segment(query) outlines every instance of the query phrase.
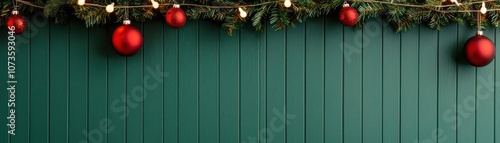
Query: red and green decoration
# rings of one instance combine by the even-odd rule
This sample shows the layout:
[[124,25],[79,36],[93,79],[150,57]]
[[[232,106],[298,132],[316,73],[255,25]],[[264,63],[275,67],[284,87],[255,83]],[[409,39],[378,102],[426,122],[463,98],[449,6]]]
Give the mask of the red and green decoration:
[[138,52],[139,52],[142,46],[143,42],[143,38],[142,34],[138,29],[131,25],[131,21],[127,19],[123,21],[123,25],[119,26],[113,33],[112,38],[112,44],[115,51],[119,54],[123,56],[130,56],[134,55]]
[[[22,14],[30,14],[41,11],[57,23],[66,22],[69,16],[74,16],[85,21],[86,25],[90,27],[111,22],[120,22],[124,20],[124,8],[130,8],[130,20],[142,22],[158,17],[164,17],[168,25],[174,28],[181,28],[187,19],[209,19],[219,22],[229,34],[245,25],[252,25],[258,32],[263,30],[268,26],[277,29],[285,29],[293,26],[298,22],[305,22],[307,19],[329,14],[335,15],[343,25],[359,28],[368,20],[375,17],[383,17],[398,31],[407,31],[418,25],[423,24],[435,29],[439,29],[451,23],[467,23],[476,24],[474,16],[483,6],[486,13],[486,20],[479,25],[486,26],[500,27],[500,11],[496,0],[486,0],[478,1],[464,0],[460,1],[454,0],[418,0],[414,1],[372,0],[348,0],[349,6],[344,6],[345,0],[247,0],[243,1],[227,0],[206,1],[190,0],[179,1],[157,0],[38,0],[7,0],[1,2],[0,26],[5,24],[11,10],[15,5],[15,1],[19,4],[18,8]],[[105,10],[109,6],[116,8],[118,10]]]
[[179,4],[174,4],[172,8],[168,10],[165,16],[165,20],[168,25],[173,28],[180,28],[184,26],[187,20],[185,12],[181,9]]
[[[125,0],[121,1],[113,0],[17,0],[10,1],[1,2],[0,26],[16,26],[16,34],[22,34],[27,28],[28,24],[25,18],[19,12],[30,14],[41,10],[47,17],[54,19],[56,23],[65,22],[69,15],[73,15],[85,21],[88,27],[104,24],[110,21],[124,21],[124,25],[117,28],[113,34],[112,41],[115,51],[124,56],[131,56],[135,54],[141,49],[143,41],[141,32],[130,24],[129,15],[125,9],[130,9],[130,20],[143,22],[164,14],[166,24],[173,28],[182,28],[186,23],[187,18],[194,19],[209,19],[220,22],[222,27],[227,30],[228,34],[246,24],[250,24],[258,31],[265,30],[267,24],[276,29],[283,29],[294,26],[295,22],[303,22],[307,19],[333,13],[339,7],[338,18],[341,24],[349,27],[354,26],[360,29],[367,20],[376,17],[383,17],[395,27],[396,31],[407,31],[416,26],[423,24],[435,29],[439,29],[451,23],[468,23],[473,26],[482,27],[491,26],[500,28],[500,8],[498,8],[496,0],[473,1],[467,0],[462,1],[452,0],[399,1],[387,0],[353,0],[347,2],[343,0],[299,0],[243,1],[225,0],[209,1],[187,0],[175,4],[165,0]],[[478,67],[486,66],[494,59],[495,47],[492,41],[480,33],[469,39],[464,46],[466,60],[472,65]],[[9,13],[13,7],[20,9]],[[479,13],[484,14],[479,19]],[[474,17],[477,12],[478,16]]]
[[7,28],[12,27],[16,28],[15,29],[14,31],[16,35],[19,35],[25,32],[28,26],[28,24],[26,18],[22,15],[18,13],[20,12],[16,9],[14,9],[11,14],[12,15],[8,16],[6,23]]
[[341,23],[345,26],[347,26],[351,27],[355,25],[357,23],[358,19],[358,13],[355,8],[351,7],[350,6],[347,2],[345,3],[344,3],[342,8],[339,13],[339,19]]
[[468,39],[465,44],[464,49],[465,57],[468,63],[474,66],[478,67],[482,67],[487,65],[492,62],[495,56],[495,46],[493,42],[487,37],[483,35],[483,31],[478,31],[476,35]]

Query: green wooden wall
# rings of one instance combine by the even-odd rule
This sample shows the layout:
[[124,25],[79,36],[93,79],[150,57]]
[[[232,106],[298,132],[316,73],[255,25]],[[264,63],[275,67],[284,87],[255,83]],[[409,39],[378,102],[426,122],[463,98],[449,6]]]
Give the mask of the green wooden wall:
[[[258,142],[279,143],[283,142],[294,143],[397,143],[500,143],[500,98],[495,98],[500,92],[500,74],[496,74],[500,63],[496,60],[486,67],[476,68],[466,64],[462,56],[462,46],[468,38],[474,35],[475,30],[463,25],[453,24],[439,31],[420,26],[406,33],[395,33],[391,26],[379,19],[370,20],[361,31],[341,26],[334,15],[312,19],[287,30],[256,32],[250,27],[246,27],[230,36],[216,23],[209,21],[190,21],[181,29],[171,29],[160,18],[144,23],[134,23],[144,34],[144,47],[136,56],[122,57],[114,52],[110,43],[110,36],[117,25],[106,25],[86,29],[82,21],[71,19],[65,24],[52,24],[38,14],[30,17],[31,31],[17,37],[16,70],[16,135],[7,135],[7,114],[7,69],[1,70],[0,86],[4,88],[0,123],[1,127],[0,142],[5,143],[126,143],[195,143],[254,143]],[[7,60],[7,32],[4,27],[0,31],[0,42],[3,46],[0,59]],[[484,34],[495,41],[500,41],[500,29],[487,29]]]

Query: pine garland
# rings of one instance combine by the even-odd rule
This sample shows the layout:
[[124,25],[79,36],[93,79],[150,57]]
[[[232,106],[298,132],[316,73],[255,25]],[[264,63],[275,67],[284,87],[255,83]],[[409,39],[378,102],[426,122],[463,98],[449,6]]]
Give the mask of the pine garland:
[[[310,18],[328,14],[336,9],[340,9],[344,0],[292,0],[293,5],[289,9],[283,6],[283,0],[278,1],[256,0],[251,1],[219,0],[212,1],[206,0],[197,0],[193,1],[186,0],[178,2],[185,11],[189,19],[209,19],[220,22],[222,26],[229,33],[248,23],[255,27],[256,30],[261,31],[265,29],[265,23],[271,24],[274,29],[278,30],[293,27],[295,22],[303,22]],[[494,0],[485,0],[488,9],[488,13],[477,17],[482,1],[474,1],[468,0],[460,1],[461,5],[457,6],[449,1],[435,0],[415,0],[401,1],[395,0],[392,2],[389,0],[355,0],[350,2],[357,10],[359,14],[359,19],[357,27],[363,26],[364,22],[372,18],[381,16],[394,26],[397,31],[407,31],[419,24],[425,24],[434,29],[439,29],[451,23],[468,23],[472,26],[479,27],[493,26],[494,27],[500,27],[500,5],[497,5]],[[161,0],[156,0],[162,5],[157,9],[152,8],[149,0],[92,0],[90,5],[81,6],[77,5],[77,0],[17,0],[21,14],[28,15],[42,10],[46,17],[53,19],[57,23],[63,23],[71,16],[75,16],[84,21],[87,27],[105,24],[111,22],[119,22],[123,21],[125,13],[124,7],[129,6],[130,20],[143,22],[151,19],[157,16],[162,16],[168,9],[172,7],[173,1]],[[5,0],[1,3],[0,26],[4,25],[6,17],[9,15],[14,6],[12,0]],[[112,2],[119,7],[113,13],[109,13],[102,7]],[[238,11],[236,7],[244,7],[249,15],[247,18],[242,18],[238,15]],[[481,21],[480,26],[476,24],[479,18]]]

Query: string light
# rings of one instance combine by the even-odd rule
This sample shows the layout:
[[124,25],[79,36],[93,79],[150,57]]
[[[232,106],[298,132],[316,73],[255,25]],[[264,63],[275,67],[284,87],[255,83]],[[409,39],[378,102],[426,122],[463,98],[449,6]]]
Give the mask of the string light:
[[291,1],[289,0],[285,0],[284,2],[284,6],[287,8],[289,8],[291,5]]
[[151,0],[153,8],[157,9],[159,7],[159,3],[153,0]]
[[240,17],[244,18],[247,17],[247,12],[246,12],[240,7],[238,8],[239,10]]
[[85,0],[78,0],[77,4],[78,2],[78,5],[83,6],[85,4]]
[[482,14],[486,14],[487,10],[486,5],[485,7],[485,2],[482,2],[482,6],[480,10],[480,11]]
[[[352,2],[367,3],[373,3],[386,4],[394,6],[410,7],[417,8],[431,9],[432,11],[442,13],[461,13],[480,12],[480,10],[469,9],[463,10],[449,10],[435,9],[438,8],[455,7],[457,4],[461,6],[461,5],[468,6],[482,3],[482,1],[474,1],[463,3],[459,3],[455,0],[451,0],[456,4],[450,5],[425,5],[415,4],[395,3],[391,3],[391,1],[365,0],[352,0]],[[272,4],[283,3],[283,1],[269,1],[265,2],[253,4],[241,5],[210,5],[194,4],[186,3],[181,5],[185,6],[196,7],[201,7],[215,9],[230,9],[242,7],[254,7]],[[46,7],[38,5],[26,0],[17,0],[15,1],[25,5],[37,8],[43,9]],[[147,5],[123,6],[121,5],[112,7],[115,8],[147,8],[152,6],[149,4]],[[101,5],[93,3],[85,3],[85,6],[106,8],[106,5]],[[500,11],[500,8],[493,8],[486,11]],[[496,0],[482,0],[485,2],[496,2]],[[163,3],[162,5],[175,5],[172,3]]]
[[115,6],[114,2],[106,6],[106,10],[109,14],[110,13],[114,11],[114,4]]

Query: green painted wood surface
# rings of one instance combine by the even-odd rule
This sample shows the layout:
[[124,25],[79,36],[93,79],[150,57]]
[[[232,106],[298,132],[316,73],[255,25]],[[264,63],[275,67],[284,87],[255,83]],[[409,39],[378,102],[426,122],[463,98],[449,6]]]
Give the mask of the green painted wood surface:
[[48,139],[50,143],[60,143],[68,141],[68,123],[67,125],[68,117],[68,92],[69,86],[68,82],[69,52],[69,23],[55,26],[51,25],[49,33],[50,38],[49,41],[49,97],[49,108],[48,112],[49,116],[49,123],[48,121],[49,129],[49,139]]
[[68,134],[69,142],[73,142],[77,143],[83,140],[84,141],[87,139],[84,133],[82,135],[82,131],[87,129],[87,125],[88,99],[89,84],[88,61],[89,53],[88,44],[89,34],[88,30],[83,25],[79,24],[77,20],[73,19],[70,21],[69,60],[69,80],[68,115]]
[[[30,109],[30,131],[29,135],[22,135],[29,138],[30,142],[49,143],[49,129],[50,125],[48,124],[49,120],[49,75],[49,38],[50,40],[49,34],[50,24],[45,20],[40,22],[35,19],[38,16],[34,15],[30,23],[31,28],[30,28],[32,35],[30,41],[33,46],[38,48],[31,48],[31,63],[30,86],[31,90]],[[5,37],[0,38],[5,40]],[[33,29],[37,29],[37,32]]]
[[162,73],[156,73],[157,70],[163,70],[163,45],[164,45],[162,32],[155,32],[155,30],[159,30],[163,31],[163,26],[160,21],[153,21],[151,22],[144,23],[144,32],[148,32],[144,34],[145,44],[144,43],[143,71],[143,75],[140,77],[143,77],[143,101],[143,132],[144,130],[143,137],[144,135],[143,142],[154,142],[163,141],[163,125],[159,127],[157,123],[163,123],[163,112],[164,114],[163,105],[164,96],[163,86],[164,80],[160,77],[165,76],[169,76]]
[[[364,41],[362,47],[362,79],[363,83],[362,88],[362,108],[363,112],[362,116],[363,120],[362,126],[363,130],[363,141],[369,141],[375,143],[383,143],[382,130],[387,128],[382,128],[385,122],[389,118],[382,118],[383,115],[387,115],[383,111],[384,107],[389,104],[385,102],[385,98],[382,93],[385,86],[382,81],[383,75],[381,75],[387,71],[383,70],[383,66],[392,66],[385,63],[387,58],[383,57],[388,55],[385,52],[388,46],[382,48],[383,44],[387,44],[382,40],[388,39],[382,35],[387,28],[380,29],[378,21],[370,21],[362,30],[362,37]],[[371,92],[364,92],[369,91]]]
[[[143,23],[134,23],[144,34],[144,47],[138,54],[130,57],[121,57],[111,48],[110,37],[117,24],[86,28],[82,22],[71,18],[67,24],[53,24],[35,15],[29,17],[31,30],[18,37],[16,64],[18,80],[16,102],[16,136],[8,135],[6,125],[1,128],[4,132],[0,137],[1,143],[62,143],[96,143],[100,142],[119,143],[176,143],[215,143],[257,143],[272,142],[307,143],[361,143],[395,143],[498,143],[500,134],[500,106],[497,69],[500,63],[496,60],[486,67],[476,68],[467,64],[463,57],[462,46],[476,31],[464,25],[454,24],[437,31],[422,25],[406,33],[395,33],[388,23],[379,19],[370,20],[364,28],[357,30],[340,25],[335,15],[311,19],[306,23],[297,23],[294,28],[275,32],[269,25],[267,31],[257,32],[248,26],[236,31],[230,36],[215,23],[208,21],[190,21],[181,29],[170,28],[161,18]],[[499,41],[498,29],[487,29],[484,34],[494,41]],[[0,42],[5,46],[7,41],[6,29],[0,29]],[[5,116],[8,109],[3,105],[0,115]],[[7,59],[6,48],[0,58]],[[7,87],[4,76],[0,86]],[[8,120],[0,120],[0,124],[6,124]],[[7,90],[2,99],[7,100]],[[2,70],[3,75],[8,71]]]
[[[199,97],[200,101],[204,101],[199,103],[199,124],[200,122],[199,129],[200,137],[199,139],[200,143],[204,143],[219,142],[219,131],[218,133],[219,126],[219,68],[215,68],[219,66],[219,33],[220,29],[217,25],[205,21],[201,22],[200,20],[200,37],[199,44],[204,46],[199,46],[199,67],[200,71],[199,76],[199,89],[200,87]],[[217,36],[209,36],[215,33]]]
[[[457,79],[457,105],[456,107],[457,111],[462,111],[455,115],[457,125],[452,127],[457,128],[457,142],[462,143],[471,142],[475,142],[476,136],[476,107],[475,109],[476,103],[475,93],[476,89],[476,68],[470,68],[464,59],[460,59],[462,60],[458,60],[457,69],[457,77],[462,77]],[[471,33],[475,31],[474,29],[470,29],[463,25],[459,25],[458,34],[459,45],[463,45],[469,37],[464,35],[467,33]],[[457,51],[458,55],[464,54],[462,51]]]
[[401,79],[400,84],[401,90],[400,115],[401,115],[400,122],[400,126],[400,142],[413,142],[418,139],[419,135],[419,99],[419,91],[418,93],[419,85],[419,76],[417,76],[419,71],[418,58],[419,60],[419,41],[414,39],[418,39],[419,28],[418,27],[414,30],[410,31],[401,35],[401,49],[400,47],[401,55],[400,54],[401,60],[400,62],[401,66]]
[[[259,133],[259,118],[255,118],[259,116],[259,89],[259,80],[259,33],[252,33],[245,34],[240,34],[240,39],[245,39],[240,41],[240,76],[241,74],[240,83],[240,101],[241,99],[240,106],[241,117],[240,124],[240,142],[250,142],[250,140],[258,139]],[[249,27],[245,27],[244,31],[252,31],[253,29]]]
[[305,33],[306,24],[298,24],[295,28],[287,29],[286,36],[287,36],[286,47],[287,47],[286,54],[286,82],[286,96],[286,109],[287,113],[295,115],[294,119],[289,122],[291,123],[286,125],[286,137],[287,142],[292,143],[298,143],[306,141],[305,140],[305,85],[305,39],[302,37]]

